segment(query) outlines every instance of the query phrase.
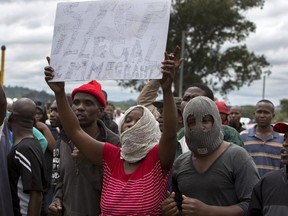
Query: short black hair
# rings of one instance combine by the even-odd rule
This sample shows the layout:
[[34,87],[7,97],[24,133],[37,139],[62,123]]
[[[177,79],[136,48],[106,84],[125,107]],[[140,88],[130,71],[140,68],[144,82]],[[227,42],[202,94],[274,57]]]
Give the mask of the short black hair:
[[205,93],[204,97],[205,96],[209,98],[214,101],[214,94],[212,90],[206,85],[202,83],[192,83],[187,89],[191,87],[196,87],[204,91]]
[[275,107],[273,103],[269,100],[265,99],[262,99],[256,103],[256,107],[259,103],[268,103],[272,105],[273,109],[274,112],[275,108]]
[[114,104],[110,102],[106,102],[106,107],[109,106],[111,106],[115,111],[115,107]]
[[106,91],[102,89],[103,90],[101,90],[104,96],[106,101],[107,101],[108,97],[107,92]]

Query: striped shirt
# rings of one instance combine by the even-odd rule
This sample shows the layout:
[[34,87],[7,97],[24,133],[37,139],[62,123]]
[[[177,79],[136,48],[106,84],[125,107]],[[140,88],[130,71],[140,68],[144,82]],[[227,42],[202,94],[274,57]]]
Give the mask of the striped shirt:
[[253,158],[259,173],[261,177],[265,174],[273,170],[279,170],[283,165],[281,161],[281,155],[280,157],[283,142],[284,140],[283,136],[278,133],[273,131],[269,137],[265,140],[264,140],[256,134],[256,124],[255,126],[247,130],[241,132],[240,135],[244,143],[244,147],[249,153]]
[[164,176],[162,170],[158,153],[158,145],[154,146],[136,169],[135,171],[130,174],[126,174],[124,171],[124,163],[122,159],[120,159],[120,148],[105,142],[103,156],[103,181],[101,201],[101,207],[102,215],[161,215],[161,204],[166,197],[168,179],[169,173]]

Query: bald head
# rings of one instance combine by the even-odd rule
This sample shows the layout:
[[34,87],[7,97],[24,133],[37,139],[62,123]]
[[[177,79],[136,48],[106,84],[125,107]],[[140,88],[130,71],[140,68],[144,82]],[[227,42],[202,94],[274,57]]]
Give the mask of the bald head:
[[241,112],[241,106],[240,106],[234,105],[236,106],[232,106],[230,109],[230,113],[231,111],[232,110],[237,110]]
[[242,116],[242,111],[240,106],[232,106],[230,109],[230,113],[229,118],[230,116],[230,122],[229,122],[231,126],[236,127],[238,127],[240,123],[240,120]]
[[13,103],[12,110],[14,120],[15,120],[18,122],[34,123],[34,119],[36,111],[36,104],[31,99],[27,98],[22,98]]

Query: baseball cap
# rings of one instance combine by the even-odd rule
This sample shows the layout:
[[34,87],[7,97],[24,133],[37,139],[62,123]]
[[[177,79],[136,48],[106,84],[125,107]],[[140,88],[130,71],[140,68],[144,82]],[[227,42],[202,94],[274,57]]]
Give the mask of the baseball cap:
[[216,103],[219,113],[223,113],[227,115],[231,114],[230,113],[228,108],[225,102],[223,101],[218,101],[214,102]]
[[[181,106],[182,98],[178,97],[174,97],[174,99],[176,106],[177,110],[181,111]],[[156,101],[152,103],[157,109],[162,109],[163,107],[163,100],[158,100],[160,101]]]
[[283,133],[287,133],[288,131],[288,123],[284,122],[279,122],[275,124],[273,128],[274,131],[276,132]]

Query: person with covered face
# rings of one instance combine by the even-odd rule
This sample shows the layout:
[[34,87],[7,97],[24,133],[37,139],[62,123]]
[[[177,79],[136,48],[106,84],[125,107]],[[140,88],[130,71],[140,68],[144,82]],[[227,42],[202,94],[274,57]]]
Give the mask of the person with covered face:
[[54,91],[58,107],[59,116],[64,129],[67,135],[81,152],[94,164],[103,166],[103,180],[101,200],[101,215],[161,215],[161,203],[166,197],[166,193],[170,171],[173,163],[176,149],[176,127],[177,113],[172,91],[172,86],[175,70],[175,64],[174,60],[169,60],[166,52],[165,59],[162,63],[162,79],[160,80],[163,91],[164,108],[163,113],[165,119],[162,134],[155,118],[148,109],[143,106],[135,106],[128,109],[125,113],[123,118],[120,122],[120,140],[123,148],[114,146],[107,142],[101,142],[92,138],[82,130],[76,117],[67,102],[63,82],[49,82],[54,77],[53,68],[49,66],[45,67],[45,79],[52,90]]
[[177,158],[173,166],[172,175],[172,185],[173,191],[167,199],[162,204],[162,215],[177,215],[181,213],[184,215],[208,215],[235,216],[246,215],[252,190],[254,186],[259,180],[259,175],[252,158],[244,149],[236,145],[227,142],[223,140],[223,135],[221,131],[221,119],[215,102],[207,97],[199,96],[190,100],[184,109],[183,116],[185,135],[186,142],[190,150]]
[[278,122],[273,126],[273,130],[279,133],[284,134],[283,148],[280,154],[281,156],[281,160],[284,165],[282,169],[270,172],[263,176],[259,182],[254,187],[249,208],[248,216],[278,216],[287,215],[288,209],[288,196],[287,198],[288,190],[288,172],[287,168],[288,162],[288,123],[284,122]]

